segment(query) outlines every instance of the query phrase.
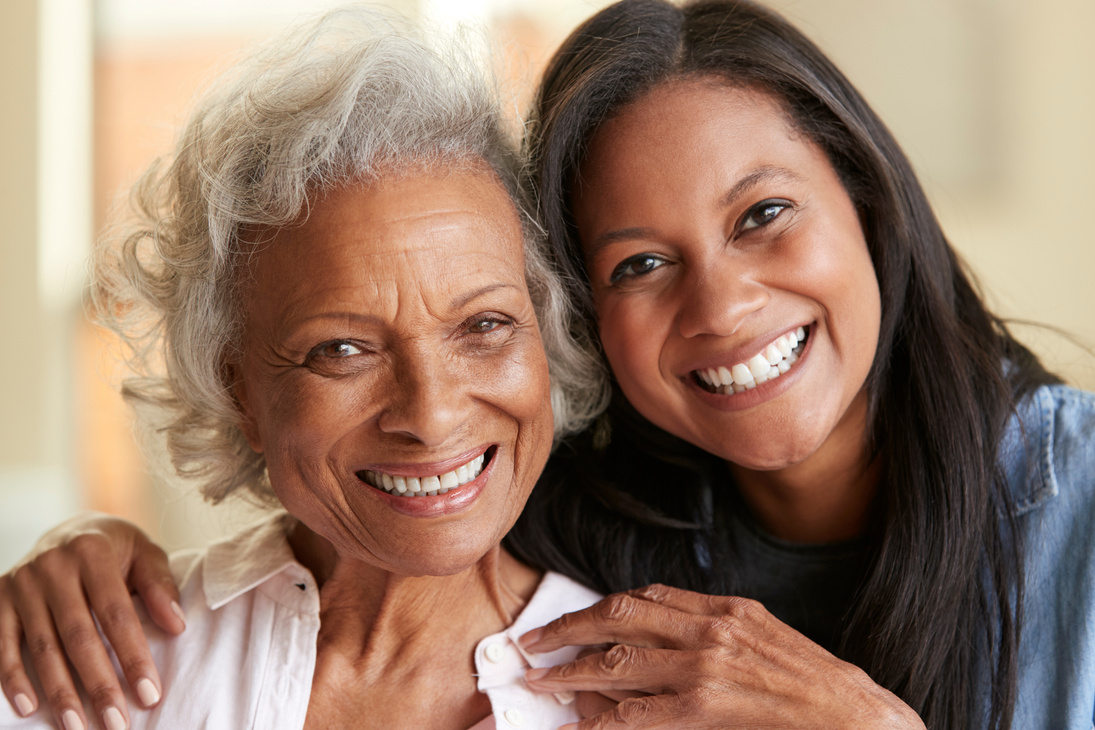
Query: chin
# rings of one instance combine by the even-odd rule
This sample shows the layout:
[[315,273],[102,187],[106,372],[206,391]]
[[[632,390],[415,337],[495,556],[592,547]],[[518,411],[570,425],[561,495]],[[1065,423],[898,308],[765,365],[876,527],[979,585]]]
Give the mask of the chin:
[[820,439],[796,439],[794,443],[783,442],[777,445],[769,443],[755,444],[738,442],[731,448],[724,449],[719,455],[725,460],[739,467],[755,471],[776,471],[796,466],[804,462],[817,452],[821,445]]

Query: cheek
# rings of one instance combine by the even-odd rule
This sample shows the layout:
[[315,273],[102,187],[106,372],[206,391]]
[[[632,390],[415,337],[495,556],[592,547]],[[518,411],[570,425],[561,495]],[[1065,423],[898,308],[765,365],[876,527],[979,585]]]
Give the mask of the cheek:
[[659,360],[665,338],[660,318],[665,313],[661,309],[642,306],[638,300],[623,298],[598,301],[598,333],[606,359],[613,374],[629,401],[642,412],[646,397],[642,394],[661,379]]
[[516,347],[502,359],[493,358],[483,361],[470,376],[479,385],[485,399],[504,415],[511,419],[519,437],[534,444],[546,440],[549,450],[552,428],[552,414],[550,402],[550,382],[547,361],[540,342],[536,341]]

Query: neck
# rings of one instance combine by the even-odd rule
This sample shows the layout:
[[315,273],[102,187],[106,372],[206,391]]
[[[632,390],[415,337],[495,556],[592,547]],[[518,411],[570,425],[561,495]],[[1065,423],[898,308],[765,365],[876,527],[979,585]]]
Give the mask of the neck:
[[475,646],[483,637],[509,626],[534,592],[541,574],[522,564],[497,546],[466,570],[448,576],[408,576],[394,574],[358,560],[341,557],[328,542],[298,522],[289,539],[297,558],[312,571],[320,587],[321,625],[318,651],[328,660],[335,655],[351,664],[359,676],[391,671],[414,673],[422,661],[439,667],[448,662],[460,667],[470,667]]
[[881,460],[868,449],[867,432],[867,398],[864,390],[857,397],[842,420],[817,451],[800,463],[773,471],[753,471],[729,464],[744,500],[761,526],[775,537],[795,542],[818,544],[852,539],[864,533],[870,508],[877,490]]

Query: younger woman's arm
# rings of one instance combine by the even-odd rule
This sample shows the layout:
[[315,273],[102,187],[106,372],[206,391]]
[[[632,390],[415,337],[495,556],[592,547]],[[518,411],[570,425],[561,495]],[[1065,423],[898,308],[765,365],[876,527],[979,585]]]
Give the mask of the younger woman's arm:
[[[163,690],[130,594],[131,590],[143,599],[153,621],[170,634],[180,634],[186,627],[165,553],[133,524],[101,513],[85,513],[66,521],[43,536],[28,555],[0,578],[0,687],[18,714],[26,716],[38,710],[40,701],[47,702],[60,727],[73,727],[73,712],[84,727],[105,726],[113,710],[128,718],[125,696],[106,647],[95,624],[97,620],[137,700],[146,707],[157,704]],[[90,725],[78,697],[69,664],[73,666],[98,716]],[[27,674],[22,647],[24,641],[44,696],[40,698]]]

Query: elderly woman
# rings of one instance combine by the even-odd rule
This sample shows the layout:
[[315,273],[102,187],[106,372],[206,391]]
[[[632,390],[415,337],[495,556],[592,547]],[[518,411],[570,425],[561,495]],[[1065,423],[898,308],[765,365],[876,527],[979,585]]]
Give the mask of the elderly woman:
[[[152,711],[113,706],[61,710],[56,721],[67,730],[86,727],[88,714],[102,727],[239,728],[361,727],[424,728],[556,727],[578,716],[565,695],[531,694],[519,679],[528,665],[511,639],[553,617],[592,604],[599,596],[559,575],[542,576],[499,548],[540,473],[556,433],[575,428],[596,405],[573,375],[590,367],[564,336],[560,294],[539,253],[518,193],[513,152],[488,83],[457,50],[439,51],[365,12],[339,12],[266,48],[208,97],[188,123],[171,166],[149,172],[136,190],[141,225],[99,254],[93,277],[98,310],[125,338],[141,378],[129,381],[124,392],[164,434],[177,472],[203,481],[205,496],[216,503],[240,491],[288,510],[228,541],[172,560],[189,629],[181,640],[153,639],[153,655],[172,691]],[[45,716],[20,720],[5,706],[0,712],[2,727],[40,726]],[[161,689],[146,677],[136,691],[150,705]],[[534,656],[536,667],[555,663],[569,656]]]

